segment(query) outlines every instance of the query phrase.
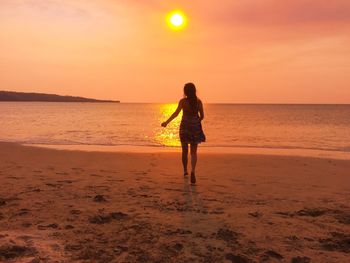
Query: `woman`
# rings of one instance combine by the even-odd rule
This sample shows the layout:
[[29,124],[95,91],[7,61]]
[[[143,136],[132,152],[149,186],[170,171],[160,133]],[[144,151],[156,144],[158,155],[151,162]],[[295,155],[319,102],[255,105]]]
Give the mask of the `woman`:
[[184,87],[184,92],[185,98],[181,99],[175,112],[171,115],[169,119],[161,124],[165,128],[173,119],[177,117],[179,113],[183,110],[183,114],[180,126],[180,131],[179,131],[182,148],[182,160],[184,171],[184,176],[188,175],[187,165],[188,161],[188,144],[190,144],[191,156],[191,183],[195,185],[196,181],[195,171],[197,160],[197,149],[198,143],[205,142],[206,139],[202,129],[201,121],[204,119],[204,114],[203,105],[200,99],[196,95],[196,89],[194,83],[187,83]]

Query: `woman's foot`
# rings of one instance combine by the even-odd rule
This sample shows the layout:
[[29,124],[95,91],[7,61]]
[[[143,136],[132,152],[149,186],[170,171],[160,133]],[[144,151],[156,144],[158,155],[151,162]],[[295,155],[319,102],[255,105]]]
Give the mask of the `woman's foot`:
[[188,172],[186,170],[184,173],[184,176],[187,176],[188,174]]
[[194,184],[196,183],[196,179],[195,174],[194,172],[191,172],[191,183]]

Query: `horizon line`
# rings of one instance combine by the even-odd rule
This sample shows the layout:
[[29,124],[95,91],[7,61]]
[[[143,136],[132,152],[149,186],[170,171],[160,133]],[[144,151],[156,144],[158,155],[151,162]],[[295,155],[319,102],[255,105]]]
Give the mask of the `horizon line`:
[[[350,105],[350,101],[349,103],[316,103],[294,102],[289,102],[287,103],[279,102],[229,102],[204,102],[204,104],[208,104],[229,105]],[[103,99],[97,99],[95,100],[100,100],[102,101],[92,102],[75,102],[53,101],[0,101],[0,103],[92,103],[96,104],[101,103],[108,103],[103,101]],[[177,104],[177,102],[138,102],[122,101],[118,101],[117,105],[118,104]]]

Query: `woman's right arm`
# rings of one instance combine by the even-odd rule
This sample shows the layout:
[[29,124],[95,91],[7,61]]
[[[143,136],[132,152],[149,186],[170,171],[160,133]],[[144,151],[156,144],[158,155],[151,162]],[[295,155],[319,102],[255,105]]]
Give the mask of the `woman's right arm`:
[[161,126],[165,127],[174,119],[178,116],[181,111],[183,107],[182,102],[184,101],[180,100],[180,103],[179,101],[178,106],[174,113],[171,115],[169,119],[161,124]]

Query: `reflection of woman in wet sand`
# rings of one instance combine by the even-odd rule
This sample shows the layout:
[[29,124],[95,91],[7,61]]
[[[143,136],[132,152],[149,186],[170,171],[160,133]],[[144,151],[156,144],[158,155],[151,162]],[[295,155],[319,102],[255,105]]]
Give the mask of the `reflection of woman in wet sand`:
[[194,83],[187,83],[184,87],[184,92],[185,98],[181,99],[176,110],[170,117],[168,120],[162,123],[162,126],[165,127],[183,110],[183,115],[180,126],[180,137],[182,148],[182,160],[184,171],[184,176],[188,175],[187,165],[188,161],[188,144],[190,144],[191,154],[191,183],[193,184],[196,182],[195,171],[197,160],[197,149],[198,143],[205,142],[205,135],[204,135],[201,123],[204,117],[203,105],[200,99],[196,95],[196,89]]

